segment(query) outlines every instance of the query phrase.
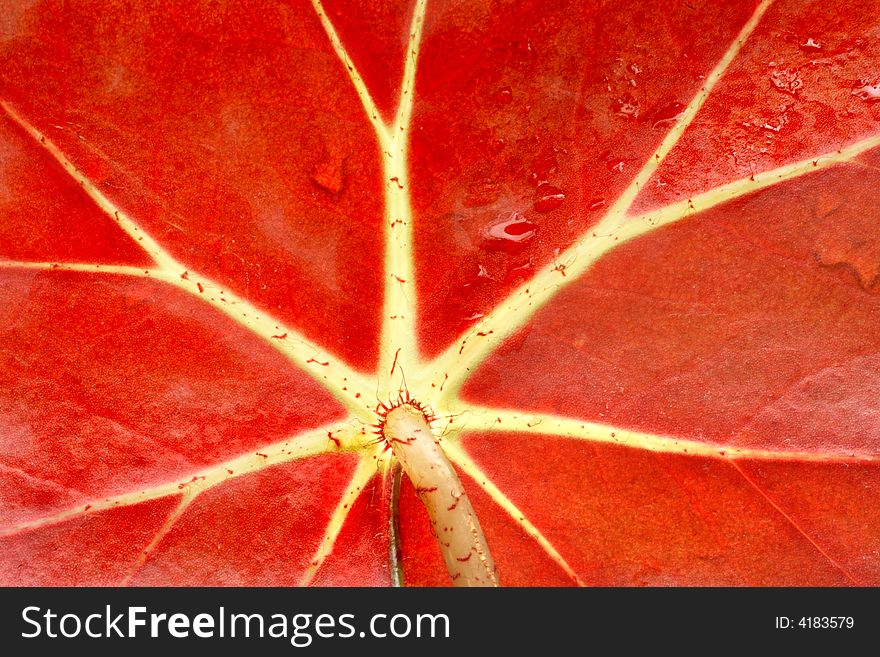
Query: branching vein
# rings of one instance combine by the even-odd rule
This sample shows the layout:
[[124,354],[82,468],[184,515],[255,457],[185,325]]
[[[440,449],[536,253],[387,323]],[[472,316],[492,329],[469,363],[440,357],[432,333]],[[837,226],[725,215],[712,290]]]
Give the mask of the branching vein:
[[880,454],[839,454],[744,448],[635,431],[613,426],[553,415],[482,407],[470,405],[459,405],[450,416],[452,422],[448,425],[451,435],[458,435],[462,432],[481,432],[531,434],[563,437],[575,440],[607,444],[654,452],[713,458],[724,460],[763,460],[826,463],[864,463],[880,461]]
[[[170,283],[214,307],[270,344],[323,386],[352,412],[365,419],[372,417],[368,403],[370,396],[374,394],[365,378],[336,357],[327,353],[319,346],[209,278],[197,273],[175,259],[130,217],[109,199],[83,174],[66,157],[59,148],[16,112],[9,103],[0,100],[0,107],[23,129],[29,134],[79,183],[86,194],[133,240],[154,260],[157,266],[143,270],[145,275]],[[130,268],[101,265],[103,272],[131,274]],[[71,270],[88,271],[89,264],[73,264],[66,267]]]
[[448,443],[443,447],[450,460],[475,481],[499,507],[503,509],[542,549],[572,580],[576,584],[580,586],[585,585],[574,570],[551,543],[525,515],[489,478],[460,446]]
[[332,550],[347,518],[359,496],[372,478],[378,472],[376,462],[366,453],[359,462],[328,523],[323,536],[308,568],[300,580],[300,586],[306,586],[310,584]]
[[258,450],[196,472],[183,479],[172,481],[150,488],[93,501],[49,516],[0,529],[0,537],[65,521],[76,517],[109,509],[133,505],[148,501],[175,495],[194,496],[212,487],[234,478],[262,470],[279,464],[335,452],[357,450],[372,441],[357,421],[348,420],[314,429],[281,442],[262,447]]

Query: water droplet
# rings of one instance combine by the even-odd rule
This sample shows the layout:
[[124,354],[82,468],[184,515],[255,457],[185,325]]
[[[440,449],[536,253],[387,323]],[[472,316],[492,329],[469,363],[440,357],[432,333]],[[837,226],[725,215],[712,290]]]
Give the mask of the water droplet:
[[497,201],[500,196],[500,188],[499,184],[490,178],[483,178],[475,182],[468,186],[464,202],[465,207],[476,207],[489,205]]
[[799,44],[800,48],[805,51],[820,51],[823,47],[820,42],[808,36],[804,42]]
[[596,210],[604,206],[606,202],[604,198],[593,198],[589,203],[588,208],[591,210]]
[[537,186],[545,182],[557,171],[558,167],[557,153],[559,152],[554,146],[545,144],[540,150],[532,164],[532,170],[529,176],[530,183]]
[[497,103],[505,105],[509,104],[513,101],[512,91],[510,87],[504,87],[494,93],[492,97]]
[[509,283],[521,279],[525,279],[531,274],[532,262],[530,258],[528,261],[522,264],[515,266],[508,270],[507,274],[505,277],[505,282]]
[[875,102],[880,101],[880,84],[875,84],[873,85],[867,84],[853,90],[852,95],[866,102]]
[[479,285],[484,284],[488,281],[493,281],[496,279],[489,274],[487,269],[482,264],[478,264],[478,271],[469,282],[464,284],[464,287],[469,287],[473,285]]
[[565,194],[558,188],[546,183],[541,183],[536,190],[536,198],[534,202],[534,209],[539,212],[544,213],[554,210],[560,206],[565,198]]
[[315,164],[312,168],[310,173],[310,177],[313,183],[319,187],[332,193],[337,194],[342,191],[345,186],[345,176],[344,163],[342,158],[327,158]]
[[629,71],[635,75],[641,74],[642,70],[637,64],[633,63],[632,63],[627,67]]
[[799,72],[795,69],[779,69],[770,74],[770,78],[772,85],[777,89],[793,96],[803,87],[803,82],[799,76]]
[[489,250],[517,253],[522,251],[530,240],[535,236],[538,226],[515,211],[506,219],[493,224],[486,228],[485,232],[486,238],[482,246]]
[[616,114],[629,118],[637,118],[641,112],[640,104],[633,96],[626,94],[621,98],[616,100],[612,108]]
[[653,128],[657,129],[660,128],[671,127],[683,113],[685,109],[685,105],[678,102],[673,102],[658,110],[654,115],[654,119]]
[[625,161],[618,159],[608,161],[606,165],[609,171],[620,173],[624,172],[625,166]]

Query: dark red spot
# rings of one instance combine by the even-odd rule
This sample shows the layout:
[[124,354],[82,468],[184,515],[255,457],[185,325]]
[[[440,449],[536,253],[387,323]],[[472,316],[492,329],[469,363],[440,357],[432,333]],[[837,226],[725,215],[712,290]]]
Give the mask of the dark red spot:
[[322,366],[329,366],[329,361],[323,362],[311,358],[306,361],[306,363],[313,363],[318,364]]
[[272,335],[271,337],[274,339],[286,339],[287,335],[286,331],[285,333],[278,335]]

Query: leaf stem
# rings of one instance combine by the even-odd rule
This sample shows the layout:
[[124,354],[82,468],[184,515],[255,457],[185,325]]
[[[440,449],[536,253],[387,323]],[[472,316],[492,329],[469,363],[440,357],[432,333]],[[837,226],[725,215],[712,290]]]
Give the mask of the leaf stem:
[[404,587],[404,576],[402,564],[402,551],[399,522],[399,502],[402,483],[402,469],[398,461],[392,468],[390,477],[389,526],[389,561],[392,586],[397,587]]
[[385,419],[383,431],[385,437],[428,512],[433,530],[454,585],[484,587],[500,585],[494,563],[475,512],[455,471],[432,432],[423,412],[413,404],[405,403],[390,410]]

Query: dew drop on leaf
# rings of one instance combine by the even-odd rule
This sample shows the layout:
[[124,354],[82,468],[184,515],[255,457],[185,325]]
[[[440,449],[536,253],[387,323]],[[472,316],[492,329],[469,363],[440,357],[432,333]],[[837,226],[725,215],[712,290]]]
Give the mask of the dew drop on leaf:
[[868,102],[875,102],[880,101],[880,84],[866,84],[853,90],[851,95],[855,96],[861,100]]
[[504,87],[495,92],[492,97],[494,101],[499,104],[506,105],[511,103],[513,99],[512,91],[510,87]]
[[464,202],[464,207],[476,207],[488,205],[496,202],[500,196],[500,187],[498,183],[489,178],[484,178],[474,182],[468,186]]
[[525,247],[526,243],[536,235],[537,225],[531,222],[519,213],[515,211],[505,219],[490,225],[485,230],[485,239],[482,246],[489,250],[511,253],[520,253]]
[[684,112],[685,106],[681,103],[677,102],[673,102],[658,110],[654,115],[654,122],[652,127],[656,129],[671,127]]
[[797,69],[780,69],[773,72],[770,77],[772,85],[777,89],[793,96],[803,87],[803,82]]
[[536,198],[534,204],[534,209],[539,212],[544,213],[557,209],[561,205],[565,198],[565,194],[558,188],[546,183],[541,183],[536,190]]
[[628,94],[616,100],[613,106],[613,111],[617,114],[629,118],[637,118],[641,112],[641,107],[639,102],[631,95]]
[[345,185],[345,174],[343,162],[342,158],[334,158],[320,161],[313,166],[310,175],[312,182],[317,186],[326,191],[336,194],[340,193],[343,189]]

